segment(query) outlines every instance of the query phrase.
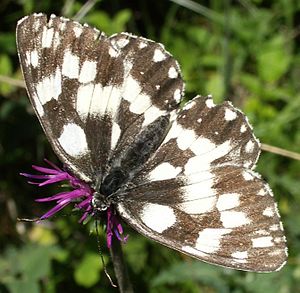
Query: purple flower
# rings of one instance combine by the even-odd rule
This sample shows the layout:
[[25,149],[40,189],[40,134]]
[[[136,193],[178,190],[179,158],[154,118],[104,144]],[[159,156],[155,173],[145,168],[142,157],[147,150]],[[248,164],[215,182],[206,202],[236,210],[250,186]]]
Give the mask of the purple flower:
[[[52,168],[47,168],[33,165],[32,168],[43,174],[33,174],[21,173],[19,174],[31,180],[27,183],[38,185],[40,187],[58,182],[67,181],[73,190],[59,193],[49,197],[36,199],[37,202],[43,202],[56,201],[56,205],[38,219],[41,220],[49,218],[69,204],[75,202],[75,207],[83,211],[83,214],[79,221],[81,223],[85,221],[88,216],[95,216],[95,209],[92,204],[92,200],[94,191],[87,183],[79,179],[67,171],[61,169],[51,162],[45,159],[46,163]],[[106,211],[107,213],[107,222],[106,226],[107,238],[107,245],[109,249],[111,247],[113,235],[119,240],[126,243],[128,236],[122,237],[123,229],[112,207],[108,207]],[[36,181],[31,181],[33,179]]]

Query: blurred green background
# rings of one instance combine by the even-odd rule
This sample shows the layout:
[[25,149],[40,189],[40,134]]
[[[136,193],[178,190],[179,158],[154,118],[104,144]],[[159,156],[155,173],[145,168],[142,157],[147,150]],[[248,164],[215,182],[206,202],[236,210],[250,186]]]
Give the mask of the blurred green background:
[[[33,112],[24,89],[15,46],[15,27],[18,19],[33,12],[53,13],[71,18],[78,17],[108,34],[127,31],[161,42],[173,54],[180,64],[186,84],[186,98],[190,99],[197,94],[212,94],[216,103],[228,99],[245,112],[254,127],[254,131],[263,143],[300,153],[300,1],[287,0],[267,1],[262,0],[218,1],[159,0],[147,1],[139,0],[67,1],[1,0],[0,7],[0,219],[0,292],[117,292],[109,283],[104,274],[97,248],[94,224],[82,225],[78,224],[79,215],[68,215],[68,211],[50,221],[34,224],[18,222],[17,217],[35,217],[43,214],[51,205],[34,203],[35,198],[53,194],[56,189],[48,187],[43,189],[28,185],[18,172],[29,172],[31,164],[42,164],[44,157],[58,163]],[[138,292],[300,292],[300,161],[267,152],[263,152],[257,168],[273,189],[283,220],[289,247],[289,262],[280,272],[268,274],[245,273],[209,265],[195,260],[148,240],[125,225],[126,233],[130,234],[129,241],[124,247],[125,257],[134,288]],[[100,238],[108,271],[114,276],[105,241],[104,234],[102,230]]]

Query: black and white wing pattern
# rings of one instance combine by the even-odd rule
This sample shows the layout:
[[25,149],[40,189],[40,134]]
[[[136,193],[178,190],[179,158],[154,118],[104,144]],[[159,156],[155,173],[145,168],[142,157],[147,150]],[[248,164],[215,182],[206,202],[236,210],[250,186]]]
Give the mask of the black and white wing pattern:
[[277,207],[271,190],[267,184],[252,170],[259,156],[259,142],[255,137],[245,115],[235,108],[228,102],[215,106],[211,97],[196,97],[185,106],[175,119],[168,134],[160,147],[133,181],[134,186],[124,194],[126,201],[118,203],[118,209],[123,218],[141,233],[165,245],[207,262],[241,270],[267,272],[278,270],[285,264],[287,256],[286,241]]
[[124,32],[108,37],[94,28],[52,15],[49,20],[44,14],[33,14],[20,20],[17,27],[17,45],[22,68],[31,102],[46,134],[54,150],[62,162],[78,177],[109,200],[125,221],[142,234],[167,246],[207,262],[241,270],[268,272],[278,270],[286,263],[287,251],[283,229],[271,189],[253,170],[259,156],[260,148],[245,115],[227,102],[215,106],[211,97],[196,97],[180,110],[179,105],[183,95],[183,82],[178,64],[162,45]]
[[183,90],[183,84],[177,63],[161,45],[149,40],[126,33],[117,34],[108,38],[104,34],[93,28],[52,14],[49,21],[45,14],[34,14],[25,17],[18,22],[17,31],[17,43],[19,56],[23,73],[26,83],[29,97],[44,130],[54,150],[62,162],[66,164],[71,171],[80,178],[88,182],[94,182],[97,177],[102,177],[107,170],[109,158],[117,155],[125,146],[129,145],[140,131],[160,116],[174,111],[180,101]]

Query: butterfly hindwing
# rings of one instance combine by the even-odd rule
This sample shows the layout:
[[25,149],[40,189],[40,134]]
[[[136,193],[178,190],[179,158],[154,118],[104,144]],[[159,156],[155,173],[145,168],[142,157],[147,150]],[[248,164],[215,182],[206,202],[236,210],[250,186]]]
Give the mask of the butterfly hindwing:
[[197,97],[185,106],[174,122],[162,145],[144,167],[134,181],[135,185],[126,191],[123,196],[126,200],[118,205],[119,212],[135,229],[154,240],[204,261],[237,269],[255,271],[273,271],[282,267],[286,259],[286,245],[282,226],[272,192],[267,184],[252,170],[259,154],[259,145],[245,116],[229,103],[214,105],[211,98]]

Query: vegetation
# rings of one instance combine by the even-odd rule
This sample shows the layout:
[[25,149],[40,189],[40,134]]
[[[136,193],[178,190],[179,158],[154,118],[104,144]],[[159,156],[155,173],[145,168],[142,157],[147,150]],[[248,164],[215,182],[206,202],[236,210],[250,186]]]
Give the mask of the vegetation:
[[[1,209],[0,220],[0,292],[48,292],[116,292],[105,276],[98,251],[93,220],[87,225],[78,224],[79,215],[69,215],[68,211],[61,213],[65,215],[46,222],[30,224],[17,221],[17,217],[36,217],[43,214],[45,206],[33,201],[36,196],[42,197],[55,193],[51,188],[39,189],[28,185],[18,172],[29,172],[31,163],[40,164],[46,158],[58,163],[33,112],[22,83],[22,79],[15,46],[15,28],[17,20],[29,13],[42,11],[49,15],[53,13],[72,18],[77,17],[109,34],[122,31],[128,31],[161,42],[175,57],[181,66],[186,84],[186,100],[198,94],[212,94],[216,102],[230,100],[247,114],[257,136],[263,143],[299,153],[300,139],[300,21],[300,2],[291,0],[266,1],[262,0],[218,1],[162,0],[144,1],[140,0],[126,1],[116,0],[90,1],[68,0],[63,1],[3,0],[0,6],[0,202]],[[272,187],[282,216],[289,247],[289,262],[280,272],[269,274],[246,273],[218,267],[200,262],[152,242],[126,226],[125,230],[130,235],[128,243],[123,247],[131,279],[136,292],[280,292],[300,292],[300,164],[298,160],[264,151],[258,164],[258,170]],[[105,244],[104,232],[100,230],[100,240],[107,269],[114,278],[112,266]]]

